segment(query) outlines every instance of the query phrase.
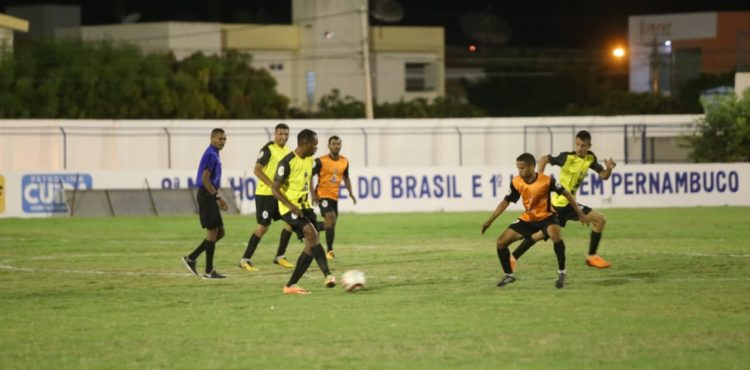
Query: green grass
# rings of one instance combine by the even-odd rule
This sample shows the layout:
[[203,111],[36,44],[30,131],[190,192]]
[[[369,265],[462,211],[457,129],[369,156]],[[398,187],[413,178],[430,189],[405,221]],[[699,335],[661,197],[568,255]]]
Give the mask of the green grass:
[[[337,230],[337,259],[331,264],[336,276],[349,269],[360,269],[368,275],[368,289],[354,294],[322,287],[322,275],[314,263],[300,284],[314,292],[308,296],[283,296],[280,289],[291,273],[271,263],[281,227],[274,224],[253,258],[260,273],[245,273],[235,267],[255,222],[250,216],[226,216],[228,237],[217,245],[216,268],[231,278],[221,281],[203,281],[187,274],[179,259],[196,246],[203,236],[196,217],[0,219],[0,369],[42,368],[70,369],[109,368],[267,369],[436,368],[492,369],[503,368],[740,369],[750,364],[750,208],[606,209],[609,223],[599,252],[614,264],[608,271],[588,268],[582,262],[588,246],[588,230],[575,223],[562,231],[568,248],[568,285],[560,291],[553,288],[557,268],[550,242],[538,244],[519,261],[516,283],[501,289],[494,286],[501,275],[494,247],[495,238],[517,214],[502,215],[486,236],[479,235],[480,226],[492,210],[482,213],[342,215]],[[288,254],[294,261],[302,245],[293,239]]]

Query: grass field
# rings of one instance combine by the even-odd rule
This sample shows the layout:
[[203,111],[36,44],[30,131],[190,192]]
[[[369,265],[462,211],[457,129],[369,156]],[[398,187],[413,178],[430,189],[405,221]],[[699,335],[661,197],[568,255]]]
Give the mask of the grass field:
[[[245,369],[424,368],[687,369],[741,369],[750,363],[750,208],[606,209],[609,223],[599,252],[614,264],[609,270],[594,270],[583,263],[588,243],[588,230],[576,223],[563,230],[568,252],[568,285],[560,291],[554,288],[557,267],[550,243],[538,244],[519,261],[516,283],[501,289],[495,286],[501,275],[494,247],[495,238],[517,214],[503,214],[484,237],[479,233],[481,224],[491,212],[492,204],[487,212],[377,215],[342,214],[337,231],[337,259],[331,265],[337,277],[347,269],[360,269],[368,275],[368,289],[355,294],[323,287],[321,273],[314,263],[300,284],[314,292],[308,296],[283,296],[280,289],[291,273],[272,263],[281,225],[274,225],[253,258],[259,273],[247,273],[235,267],[254,224],[254,216],[226,216],[227,237],[218,244],[215,267],[229,279],[209,282],[189,275],[179,260],[203,239],[196,217],[0,219],[0,313],[0,369],[50,368],[61,369],[116,368]],[[293,239],[288,255],[294,261],[302,245]]]

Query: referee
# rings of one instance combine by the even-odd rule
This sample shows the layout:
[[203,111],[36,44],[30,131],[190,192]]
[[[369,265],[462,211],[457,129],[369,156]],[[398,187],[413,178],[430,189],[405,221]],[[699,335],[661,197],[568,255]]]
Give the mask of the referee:
[[219,192],[222,169],[219,152],[225,146],[226,138],[224,130],[220,128],[214,128],[211,133],[211,143],[202,155],[198,169],[196,183],[199,188],[197,198],[201,226],[206,230],[206,237],[198,247],[189,255],[182,257],[183,262],[192,274],[198,276],[196,261],[202,252],[206,251],[206,260],[205,273],[201,277],[205,279],[222,279],[226,277],[213,270],[213,260],[216,242],[225,236],[225,232],[220,210],[228,210],[226,202],[221,198]]

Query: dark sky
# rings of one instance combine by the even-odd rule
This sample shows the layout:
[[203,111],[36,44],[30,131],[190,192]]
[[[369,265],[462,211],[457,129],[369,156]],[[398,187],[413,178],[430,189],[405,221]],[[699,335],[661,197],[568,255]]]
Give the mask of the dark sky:
[[[609,1],[516,0],[510,1],[466,0],[379,0],[384,1],[399,1],[403,9],[403,18],[397,23],[386,23],[371,17],[372,24],[417,25],[445,26],[446,32],[446,44],[456,46],[475,44],[487,47],[507,46],[537,48],[578,48],[593,49],[606,48],[616,41],[625,42],[627,35],[627,16],[632,15],[710,11],[750,11],[750,0],[660,1],[651,0]],[[0,4],[0,11],[7,5],[44,3],[77,4],[82,6],[82,20],[85,25],[119,22],[126,14],[140,12],[140,22],[176,20],[189,21],[251,22],[258,23],[289,23],[291,19],[291,0],[74,0],[2,0]]]

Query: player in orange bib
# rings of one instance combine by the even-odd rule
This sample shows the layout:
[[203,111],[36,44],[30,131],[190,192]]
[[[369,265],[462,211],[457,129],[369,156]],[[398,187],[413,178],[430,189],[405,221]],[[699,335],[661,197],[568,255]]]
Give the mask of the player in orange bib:
[[499,237],[496,244],[498,256],[505,276],[496,286],[501,287],[513,283],[516,279],[511,264],[510,252],[508,248],[510,244],[525,237],[530,238],[532,234],[541,231],[544,235],[544,239],[552,239],[558,263],[558,276],[555,286],[563,289],[566,275],[565,260],[565,245],[561,235],[561,229],[550,196],[552,192],[565,196],[578,214],[579,220],[587,226],[589,222],[587,217],[578,206],[570,192],[552,177],[535,171],[536,160],[532,154],[524,153],[517,158],[518,175],[512,179],[509,192],[499,204],[488,220],[481,227],[482,235],[488,229],[496,218],[509,206],[510,202],[515,202],[522,198],[525,211]]
[[318,177],[318,183],[315,189],[312,193],[312,198],[313,204],[319,205],[321,215],[324,217],[323,227],[326,233],[327,253],[326,255],[327,259],[332,259],[336,256],[333,250],[333,245],[335,237],[335,229],[338,213],[338,204],[340,184],[343,181],[350,197],[355,205],[356,199],[353,193],[349,176],[349,162],[347,158],[339,153],[343,144],[339,137],[334,135],[329,138],[328,142],[329,154],[316,159],[312,175]]

